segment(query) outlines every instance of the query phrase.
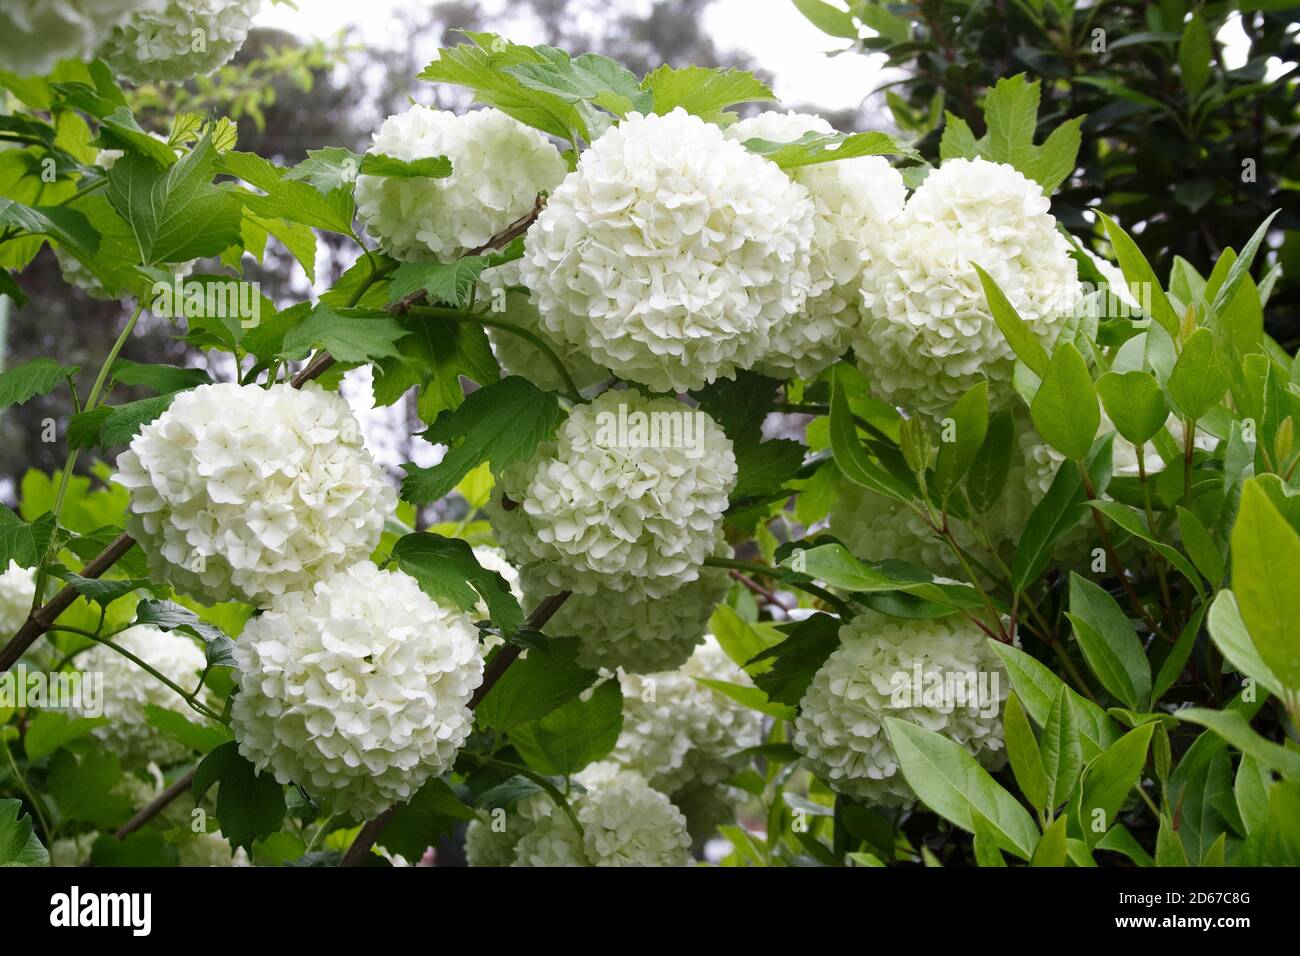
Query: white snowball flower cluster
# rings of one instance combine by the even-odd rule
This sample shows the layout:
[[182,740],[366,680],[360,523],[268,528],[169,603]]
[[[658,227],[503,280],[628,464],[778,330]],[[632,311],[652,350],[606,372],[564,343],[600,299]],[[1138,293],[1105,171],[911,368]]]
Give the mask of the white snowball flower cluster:
[[1030,328],[1047,345],[1054,339],[1064,314],[1073,309],[1078,270],[1049,210],[1050,204],[1039,186],[1008,165],[965,159],[947,161],[916,190],[865,266],[862,291],[868,313],[852,344],[878,398],[927,415],[938,416],[979,380],[988,378],[994,405],[1004,405],[1010,397],[1014,353],[992,317],[974,266],[978,264],[990,274]]
[[642,775],[622,768],[609,760],[588,766],[573,778],[585,790],[572,792],[567,799],[583,829],[580,834],[568,817],[544,793],[528,797],[497,818],[496,826],[489,820],[473,821],[467,829],[465,850],[470,866],[554,867],[559,866],[688,866],[691,841],[685,817],[664,794],[652,788]]
[[196,76],[209,74],[228,63],[242,47],[252,26],[252,20],[261,8],[262,0],[167,0],[163,5],[151,4],[143,5],[115,30],[98,54],[116,74],[134,83],[182,83]]
[[[98,644],[77,658],[83,687],[79,705],[73,709],[86,716],[105,716],[109,722],[92,730],[93,735],[126,766],[137,766],[153,761],[165,764],[182,758],[188,751],[169,736],[161,734],[147,722],[146,707],[154,705],[188,715],[189,708],[177,693],[113,648]],[[115,635],[114,642],[187,691],[194,690],[206,663],[204,652],[194,641],[180,634],[168,633],[147,625],[137,625]],[[102,694],[97,696],[86,691],[102,677]]]
[[306,588],[319,578],[368,556],[379,541],[385,516],[395,507],[395,493],[362,443],[360,427],[344,399],[309,382],[298,390],[285,383],[268,388],[221,383],[203,386],[181,393],[158,419],[143,428],[119,459],[115,481],[131,493],[127,529],[146,551],[153,577],[208,603],[234,599],[258,605],[290,590]]
[[159,8],[165,0],[6,0],[0,12],[0,61],[5,69],[21,76],[42,75],[49,73],[59,59],[93,60],[97,48],[108,38],[113,29],[137,8],[149,10]]
[[517,867],[583,867],[591,865],[585,853],[582,836],[573,826],[566,814],[552,806],[550,813],[537,821],[536,825],[519,839],[512,858],[507,865]]
[[[609,371],[599,366],[581,349],[550,334],[541,324],[538,313],[529,293],[522,289],[521,266],[518,260],[486,270],[479,279],[479,299],[493,304],[494,317],[503,319],[542,338],[554,351],[569,373],[580,392],[611,379]],[[488,326],[486,331],[496,358],[506,373],[524,377],[543,389],[564,390],[565,383],[553,365],[536,345],[519,335]],[[497,315],[498,302],[504,310]]]
[[[968,749],[985,766],[994,770],[1006,763],[1000,709],[1010,687],[1007,676],[981,630],[964,619],[898,620],[867,612],[840,628],[841,644],[818,670],[800,703],[793,744],[816,774],[837,791],[878,806],[910,806],[916,797],[902,775],[883,720],[887,717],[901,718],[944,736]],[[963,697],[961,691],[967,686],[975,692]],[[914,678],[920,673],[920,687],[914,687]],[[936,694],[935,685],[945,688]]]
[[469,249],[479,247],[533,209],[538,193],[554,189],[568,170],[560,152],[540,132],[491,107],[462,115],[414,104],[407,112],[387,117],[368,152],[408,162],[443,155],[452,161],[452,174],[447,178],[358,175],[355,192],[360,220],[388,254],[405,261],[451,261]]
[[807,191],[771,163],[726,137],[721,129],[677,108],[666,116],[630,114],[596,140],[554,194],[528,233],[521,277],[534,294],[542,324],[553,335],[585,349],[598,364],[657,391],[688,391],[752,365],[769,351],[773,330],[802,308],[812,286],[810,271],[814,208]]
[[90,831],[70,837],[65,837],[54,840],[49,847],[50,866],[60,868],[79,867],[85,864],[91,857],[94,844],[100,835],[100,831]]
[[624,725],[610,759],[645,776],[653,787],[671,796],[693,784],[717,785],[743,768],[745,760],[735,755],[762,742],[762,715],[699,683],[702,678],[750,686],[752,682],[724,652],[711,634],[680,669],[646,676],[619,675],[624,698]]
[[[684,664],[705,636],[711,615],[725,596],[731,582],[724,569],[702,568],[698,578],[657,599],[598,588],[592,595],[572,594],[552,618],[546,629],[549,634],[576,637],[581,641],[578,659],[580,666],[599,671],[622,671],[635,674],[672,670]],[[544,586],[539,593],[555,590]]]
[[35,574],[33,570],[21,567],[16,561],[10,560],[6,569],[0,576],[0,642],[7,641],[25,622],[31,610],[35,595]]
[[247,625],[233,652],[240,672],[240,691],[233,703],[232,726],[242,754],[260,770],[269,768],[279,783],[298,783],[344,812],[371,818],[393,803],[410,799],[424,782],[447,771],[471,730],[473,716],[467,703],[484,676],[476,629],[468,614],[439,606],[404,572],[382,571],[366,560],[317,583],[311,591],[288,593]]
[[[768,351],[756,368],[776,378],[811,377],[846,353],[851,331],[861,323],[860,287],[863,268],[883,226],[903,209],[907,193],[902,177],[883,156],[865,156],[796,168],[790,178],[807,188],[815,208],[810,295],[803,309],[775,327]],[[741,143],[756,138],[779,143],[795,141],[807,133],[832,134],[835,129],[820,116],[769,111],[737,123],[725,130],[727,137]]]
[[541,444],[533,458],[506,467],[487,509],[502,547],[523,572],[527,591],[540,589],[542,579],[553,589],[591,595],[600,588],[642,596],[663,597],[698,578],[703,560],[716,553],[723,514],[738,471],[730,440],[708,415],[671,399],[647,399],[635,390],[608,391],[573,409],[553,441]]
[[580,802],[576,812],[584,831],[583,848],[589,861],[596,866],[687,866],[691,842],[685,817],[664,794],[654,789],[638,774],[622,771],[612,774],[598,764],[579,775],[579,781],[584,783],[584,776],[605,774],[607,778],[594,786]]

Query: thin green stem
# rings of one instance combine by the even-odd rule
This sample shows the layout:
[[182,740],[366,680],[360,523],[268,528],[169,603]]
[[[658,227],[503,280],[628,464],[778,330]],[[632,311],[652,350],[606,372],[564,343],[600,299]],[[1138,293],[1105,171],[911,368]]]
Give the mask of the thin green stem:
[[475,322],[482,325],[500,330],[524,339],[541,351],[560,377],[570,398],[574,403],[579,404],[584,401],[580,391],[563,362],[551,346],[539,335],[530,330],[508,321],[491,318],[482,313],[470,313],[448,308],[433,306],[412,306],[409,311],[413,315],[435,318]]
[[[100,368],[93,386],[86,399],[83,410],[89,412],[95,409],[111,370],[125,343],[131,334],[144,308],[144,301],[140,300],[132,314],[114,343]],[[73,448],[68,451],[52,509],[52,513],[57,527],[61,515],[72,474],[79,455],[79,448]],[[34,613],[43,603],[44,588],[47,576],[44,569],[51,556],[47,549],[37,571],[32,609]]]
[[226,723],[223,717],[197,700],[197,691],[192,694],[137,656],[106,636],[97,636],[81,628],[59,626],[50,628],[50,632],[68,632],[86,637],[112,649],[132,662],[180,696],[191,708],[201,715],[218,723]]
[[40,802],[28,785],[25,775],[21,773],[4,737],[0,733],[0,746],[4,752],[11,774],[31,805],[48,842],[53,840],[53,833]]
[[795,580],[788,576],[785,570],[753,562],[727,558],[711,557],[703,562],[704,566],[736,570],[774,579],[803,591],[821,600],[834,608],[840,616],[847,619],[856,615],[850,604],[820,586]]
[[548,794],[557,807],[563,811],[579,835],[584,835],[584,829],[565,796],[550,780],[524,766],[497,759],[463,751],[460,757],[472,760],[482,766],[498,769],[523,776],[539,786]]
[[311,853],[327,833],[329,828],[337,814],[330,814],[320,825],[307,844],[304,853]]

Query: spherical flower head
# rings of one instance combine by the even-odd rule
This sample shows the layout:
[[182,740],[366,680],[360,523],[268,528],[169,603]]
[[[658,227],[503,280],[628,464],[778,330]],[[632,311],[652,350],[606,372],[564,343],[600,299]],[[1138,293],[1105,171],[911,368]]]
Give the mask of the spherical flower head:
[[611,776],[598,764],[579,775],[579,783],[595,774],[604,777],[598,785],[593,785],[578,802],[576,813],[583,828],[583,849],[592,866],[689,866],[691,841],[685,817],[664,794],[654,789],[638,774],[623,770]]
[[903,777],[884,723],[886,717],[902,719],[944,736],[967,749],[985,768],[996,769],[1006,763],[1000,709],[1010,687],[1006,674],[979,627],[959,617],[902,621],[867,612],[840,628],[841,644],[818,670],[800,703],[793,744],[816,775],[838,792],[879,806],[906,807],[915,802],[915,795]]
[[6,641],[13,636],[26,620],[31,610],[35,596],[35,572],[31,569],[24,568],[11,559],[5,571],[0,574],[0,642]]
[[246,852],[242,846],[233,850],[227,838],[219,831],[190,835],[180,841],[177,846],[180,867],[247,867],[251,865]]
[[[790,171],[791,179],[807,188],[815,208],[810,295],[803,309],[775,326],[769,349],[757,366],[760,372],[780,379],[814,376],[847,352],[851,332],[862,322],[860,289],[863,267],[882,228],[903,209],[907,192],[901,175],[881,156],[866,156],[811,165]],[[741,143],[756,138],[778,143],[793,142],[808,133],[833,134],[835,129],[819,115],[769,111],[737,123],[725,130],[727,137]]]
[[737,754],[762,742],[762,715],[743,706],[699,681],[710,679],[752,687],[752,682],[725,653],[711,634],[680,669],[646,676],[619,675],[624,698],[624,725],[610,759],[643,775],[654,788],[671,795],[691,785],[713,785],[724,781],[743,768],[744,758]]
[[115,27],[132,15],[135,9],[158,10],[165,0],[6,0],[0,15],[0,61],[6,70],[22,76],[40,76],[50,72],[59,59],[89,60],[94,58],[96,49],[107,39]]
[[260,605],[288,591],[306,589],[316,580],[368,556],[379,541],[385,517],[395,506],[395,493],[364,446],[359,425],[343,398],[309,382],[300,390],[285,384],[265,388],[221,383],[201,386],[179,394],[160,418],[143,428],[119,457],[116,481],[131,492],[127,531],[142,544],[154,578],[207,603],[234,600]]
[[582,837],[562,810],[552,806],[550,815],[538,821],[535,826],[519,839],[510,866],[521,867],[584,867],[592,865],[585,851]]
[[54,840],[49,847],[50,866],[59,868],[82,867],[91,857],[94,845],[101,833],[96,830],[69,837],[65,837]]
[[168,0],[161,7],[150,4],[136,11],[115,30],[100,50],[99,55],[116,74],[133,83],[182,83],[194,77],[209,74],[228,63],[242,47],[252,26],[252,21],[262,5],[262,0]]
[[448,771],[473,726],[468,701],[484,676],[476,629],[468,614],[435,604],[404,572],[382,571],[366,560],[317,583],[312,590],[287,593],[247,625],[233,652],[240,672],[240,690],[232,707],[232,725],[241,753],[260,770],[269,770],[280,784],[297,783],[338,810],[371,819],[393,803],[408,801],[427,780]]
[[[713,612],[725,596],[731,582],[723,569],[701,568],[698,578],[657,599],[599,588],[591,595],[572,593],[548,623],[548,634],[577,637],[580,642],[578,664],[593,670],[637,674],[670,671],[683,665],[704,638]],[[544,585],[537,593],[555,591]]]
[[[522,288],[519,260],[486,270],[479,279],[479,299],[492,304],[493,318],[499,318],[538,336],[550,346],[569,373],[576,387],[583,392],[611,378],[610,372],[596,364],[583,349],[554,336],[542,326],[537,310],[527,290]],[[486,331],[496,358],[507,374],[518,375],[546,390],[565,390],[566,383],[543,351],[525,337],[488,326]]]
[[533,457],[506,467],[487,509],[502,548],[521,569],[528,592],[545,587],[591,595],[600,589],[661,598],[698,578],[703,560],[716,553],[723,514],[736,479],[736,461],[729,438],[707,414],[671,399],[647,399],[634,390],[607,391],[589,403],[576,406],[550,442],[541,443]]
[[518,863],[518,848],[522,840],[537,828],[546,824],[552,816],[564,816],[547,794],[537,793],[520,800],[508,807],[502,807],[483,812],[478,819],[471,821],[466,830],[465,851],[468,864],[473,867],[495,867],[523,865]]
[[802,308],[812,286],[810,274],[814,208],[807,191],[774,165],[725,136],[721,129],[679,108],[664,116],[631,113],[593,142],[554,193],[528,233],[521,277],[532,290],[542,324],[552,335],[586,350],[597,364],[658,391],[686,392],[750,366],[768,351],[773,329]]
[[[176,692],[113,648],[97,645],[78,657],[82,691],[76,711],[87,716],[104,716],[108,722],[91,731],[105,749],[117,755],[125,767],[136,767],[152,761],[165,765],[181,759],[189,752],[176,741],[152,728],[147,717],[147,707],[153,705],[187,715],[192,712]],[[194,689],[206,663],[204,652],[194,641],[180,634],[165,632],[149,625],[137,625],[115,635],[114,642],[187,691]],[[89,693],[92,686],[100,690],[98,694]]]
[[852,344],[878,398],[936,418],[980,379],[989,379],[992,403],[999,407],[1010,401],[1014,354],[992,316],[974,266],[979,265],[993,278],[1034,334],[1047,346],[1054,340],[1065,314],[1073,309],[1078,270],[1049,210],[1050,204],[1039,186],[1008,165],[962,159],[946,162],[919,187],[875,247],[864,271],[862,291],[867,314]]
[[368,151],[408,162],[444,155],[452,162],[452,173],[446,178],[358,175],[355,192],[359,219],[389,254],[403,261],[452,261],[470,249],[478,248],[533,209],[539,193],[554,189],[568,169],[560,153],[543,134],[491,107],[461,115],[416,104],[405,112],[386,118]]

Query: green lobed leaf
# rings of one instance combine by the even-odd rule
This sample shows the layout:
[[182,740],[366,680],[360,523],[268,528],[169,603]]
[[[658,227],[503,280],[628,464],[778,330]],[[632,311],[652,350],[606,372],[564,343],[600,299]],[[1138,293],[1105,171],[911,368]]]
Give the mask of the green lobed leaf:
[[19,815],[22,809],[22,801],[17,799],[0,799],[0,867],[44,867],[49,865],[49,853],[35,833],[31,817],[27,814]]
[[15,405],[20,406],[35,396],[48,394],[62,381],[74,377],[79,370],[79,366],[66,366],[49,357],[39,357],[0,373],[0,409]]
[[86,257],[93,257],[99,248],[99,235],[84,215],[76,210],[63,206],[31,206],[0,196],[0,226],[17,229],[35,235],[44,235],[56,240],[61,245]]
[[323,349],[340,362],[363,363],[376,358],[400,356],[395,343],[409,333],[391,315],[368,309],[337,309],[323,303],[317,305],[306,319],[286,331],[280,354],[282,358],[303,359],[314,349]]
[[440,49],[436,58],[419,75],[420,79],[454,84],[468,88],[477,101],[493,106],[523,123],[566,141],[576,132],[585,137],[588,130],[575,104],[546,91],[528,88],[518,78],[507,72],[505,68],[525,63],[544,64],[549,61],[542,51],[512,43],[494,34],[463,31],[470,42]]
[[164,167],[139,154],[128,153],[116,162],[108,175],[108,199],[130,226],[143,263],[147,265],[181,262],[216,255],[240,241],[241,204],[230,191],[213,185],[212,181],[217,171],[217,157],[209,136],[205,136],[191,151],[173,165]]
[[510,741],[530,768],[542,774],[567,776],[608,755],[615,746],[623,725],[623,696],[618,680],[606,680],[586,699],[574,698],[539,719],[514,727],[510,734]]
[[448,178],[452,172],[452,162],[445,156],[422,157],[414,160],[404,160],[382,153],[368,152],[361,157],[358,169],[358,175],[369,175],[396,178]]
[[759,138],[745,140],[744,147],[768,159],[786,170],[840,160],[890,154],[919,158],[915,150],[899,142],[887,133],[874,131],[846,134],[808,132],[792,142],[777,142]]
[[654,94],[642,90],[636,76],[616,61],[600,55],[588,53],[572,58],[562,51],[554,50],[550,60],[540,63],[522,63],[504,67],[503,72],[515,77],[524,87],[552,94],[564,101],[572,103],[586,102],[602,107],[621,117],[633,111],[643,114],[650,111]]
[[709,122],[722,123],[736,115],[727,111],[727,107],[746,102],[761,101],[774,101],[776,97],[767,85],[749,72],[733,69],[709,68],[691,65],[679,68],[664,64],[647,74],[641,86],[651,94],[654,113],[662,115],[680,108]]
[[441,463],[428,469],[408,463],[402,486],[402,498],[416,504],[426,504],[445,496],[473,468],[487,460],[496,473],[512,462],[530,456],[541,442],[549,439],[562,416],[555,393],[543,392],[519,376],[511,376],[475,391],[457,408],[440,414],[424,435],[428,441],[450,445]]
[[770,668],[750,670],[755,685],[763,691],[771,701],[792,706],[798,705],[817,671],[840,645],[839,632],[840,620],[824,614],[816,614],[804,620],[780,627],[781,633],[787,635],[783,641],[773,646],[765,647],[743,663],[747,670],[759,663],[771,661]]
[[229,741],[209,752],[197,766],[191,786],[191,792],[197,804],[213,785],[217,785],[216,812],[222,833],[233,847],[242,847],[251,853],[254,842],[271,835],[280,829],[286,810],[284,789],[267,769],[260,773],[240,754],[236,741]]
[[428,532],[417,532],[401,537],[392,548],[392,556],[401,570],[415,579],[423,590],[437,601],[448,602],[464,611],[474,611],[481,601],[485,604],[493,623],[506,634],[515,633],[524,623],[524,614],[505,579],[497,572],[484,569],[479,563],[470,545],[463,540],[448,538]]
[[596,673],[577,664],[580,640],[572,637],[551,638],[532,648],[511,666],[483,698],[476,710],[477,717],[487,726],[507,732],[546,715],[574,699],[597,679]]

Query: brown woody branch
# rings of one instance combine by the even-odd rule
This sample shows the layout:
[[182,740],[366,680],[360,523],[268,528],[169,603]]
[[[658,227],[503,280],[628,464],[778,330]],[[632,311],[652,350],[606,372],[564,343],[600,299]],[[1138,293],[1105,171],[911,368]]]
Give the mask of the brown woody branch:
[[129,835],[147,824],[179,796],[189,790],[196,772],[197,766],[179,778],[150,803],[116,831],[115,835],[118,840],[123,840]]

